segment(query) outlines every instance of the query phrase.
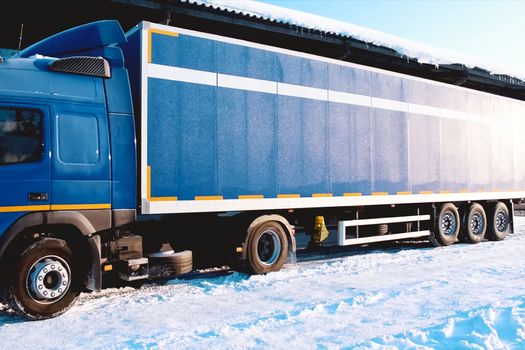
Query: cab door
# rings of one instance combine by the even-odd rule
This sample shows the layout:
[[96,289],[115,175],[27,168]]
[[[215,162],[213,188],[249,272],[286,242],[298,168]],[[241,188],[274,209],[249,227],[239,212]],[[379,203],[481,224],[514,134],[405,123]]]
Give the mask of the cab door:
[[47,106],[27,104],[4,103],[0,102],[0,229],[4,228],[9,225],[9,218],[13,219],[28,211],[50,210],[50,142],[49,111]]
[[87,103],[57,103],[52,106],[53,153],[51,171],[51,186],[52,210],[78,210],[111,209],[111,175],[109,141],[107,115],[104,105]]

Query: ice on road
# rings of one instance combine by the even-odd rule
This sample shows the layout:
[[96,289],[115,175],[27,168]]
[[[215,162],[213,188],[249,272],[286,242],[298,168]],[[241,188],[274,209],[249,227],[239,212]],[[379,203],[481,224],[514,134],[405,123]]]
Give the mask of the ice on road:
[[516,218],[516,233],[501,242],[484,242],[476,245],[458,244],[443,248],[431,248],[427,245],[397,244],[390,248],[352,250],[345,255],[288,265],[281,271],[263,276],[249,276],[239,273],[214,278],[189,280],[172,280],[164,284],[149,284],[137,290],[131,288],[109,289],[98,293],[84,294],[69,312],[55,319],[36,322],[28,322],[15,316],[0,305],[0,348],[5,349],[144,349],[253,349],[412,348],[516,349],[525,347],[525,218]]

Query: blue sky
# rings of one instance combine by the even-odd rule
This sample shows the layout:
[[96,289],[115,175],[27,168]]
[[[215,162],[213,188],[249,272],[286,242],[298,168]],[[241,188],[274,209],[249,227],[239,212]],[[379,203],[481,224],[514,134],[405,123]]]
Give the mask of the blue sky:
[[499,1],[485,0],[440,1],[435,0],[300,0],[260,0],[260,1],[336,19],[374,29],[433,46],[445,48],[506,66],[514,67],[522,70],[525,63],[525,0],[503,0]]

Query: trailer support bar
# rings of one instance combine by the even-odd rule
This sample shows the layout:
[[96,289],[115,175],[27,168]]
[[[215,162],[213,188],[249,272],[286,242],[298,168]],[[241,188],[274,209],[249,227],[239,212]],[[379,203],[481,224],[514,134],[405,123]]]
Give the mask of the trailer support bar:
[[[419,230],[419,225],[420,221],[430,221],[430,215],[414,215],[412,216],[388,217],[372,219],[360,219],[339,221],[338,226],[338,243],[340,246],[355,245],[385,241],[390,241],[402,239],[423,237],[430,235],[430,230]],[[368,237],[359,237],[347,239],[346,236],[346,227],[356,227],[370,225],[374,225],[396,223],[402,223],[404,222],[418,222],[418,231],[391,234]]]

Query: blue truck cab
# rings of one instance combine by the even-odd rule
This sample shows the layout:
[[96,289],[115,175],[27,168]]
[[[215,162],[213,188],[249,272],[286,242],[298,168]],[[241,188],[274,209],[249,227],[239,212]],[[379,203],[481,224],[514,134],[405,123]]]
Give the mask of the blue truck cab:
[[361,65],[212,34],[143,22],[125,34],[117,21],[106,20],[87,24],[49,37],[0,62],[0,290],[4,303],[29,320],[55,317],[68,310],[81,292],[101,290],[107,278],[128,282],[177,276],[193,271],[193,265],[218,256],[229,265],[255,275],[278,271],[286,261],[294,261],[297,242],[314,249],[332,245],[359,245],[407,239],[427,239],[439,246],[504,239],[513,229],[513,203],[525,199],[525,167],[521,159],[525,146],[521,141],[525,128],[525,103],[518,100]]
[[[70,30],[25,49],[16,57],[4,60],[0,65],[0,186],[2,194],[0,198],[0,255],[3,266],[14,264],[7,257],[15,253],[13,249],[26,249],[27,232],[45,239],[58,241],[57,237],[61,235],[71,236],[78,235],[78,240],[83,241],[93,234],[135,220],[136,168],[134,120],[128,78],[121,49],[110,45],[127,42],[117,21],[102,21]],[[91,256],[99,258],[99,247],[94,242],[88,251]],[[38,294],[44,300],[54,300]],[[56,294],[64,298],[57,288]],[[91,289],[99,287],[92,283]]]

